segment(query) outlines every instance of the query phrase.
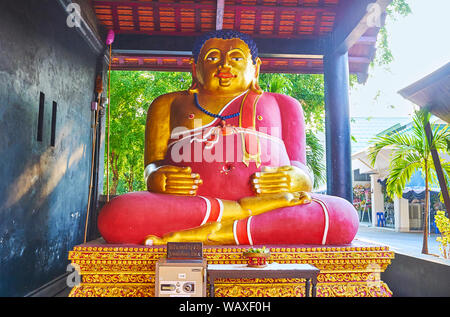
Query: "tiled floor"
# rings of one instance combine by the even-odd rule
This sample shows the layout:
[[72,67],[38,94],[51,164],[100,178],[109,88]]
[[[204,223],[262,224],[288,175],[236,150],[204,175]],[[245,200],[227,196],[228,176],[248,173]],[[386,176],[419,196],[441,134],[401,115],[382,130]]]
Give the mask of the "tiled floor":
[[[428,248],[430,255],[422,255],[423,233],[421,232],[397,232],[392,229],[381,228],[368,226],[367,224],[361,224],[355,238],[361,240],[383,244],[387,245],[394,251],[409,255],[423,258],[436,259],[441,254],[439,248],[440,243],[435,239],[441,235],[432,233],[428,237]],[[443,259],[441,256],[442,261],[450,261]]]

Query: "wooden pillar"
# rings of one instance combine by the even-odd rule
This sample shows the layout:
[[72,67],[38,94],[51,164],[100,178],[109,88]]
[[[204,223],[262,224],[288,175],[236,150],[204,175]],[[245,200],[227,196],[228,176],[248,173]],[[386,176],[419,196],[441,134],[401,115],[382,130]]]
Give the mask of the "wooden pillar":
[[349,97],[348,93],[349,83],[348,51],[342,54],[333,52],[325,54],[324,59],[325,106],[326,153],[327,173],[327,193],[330,195],[338,196],[353,202],[352,178],[351,157],[350,125],[349,108]]
[[223,26],[223,20],[224,12],[225,0],[217,0],[216,11],[216,30],[222,30]]

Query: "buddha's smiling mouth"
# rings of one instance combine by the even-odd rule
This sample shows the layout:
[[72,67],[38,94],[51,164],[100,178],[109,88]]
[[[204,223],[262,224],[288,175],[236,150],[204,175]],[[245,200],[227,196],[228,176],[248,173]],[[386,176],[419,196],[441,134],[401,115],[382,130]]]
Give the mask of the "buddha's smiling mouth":
[[214,76],[217,77],[218,77],[222,79],[228,79],[236,77],[236,76],[230,73],[227,73],[221,72],[219,73],[218,73]]

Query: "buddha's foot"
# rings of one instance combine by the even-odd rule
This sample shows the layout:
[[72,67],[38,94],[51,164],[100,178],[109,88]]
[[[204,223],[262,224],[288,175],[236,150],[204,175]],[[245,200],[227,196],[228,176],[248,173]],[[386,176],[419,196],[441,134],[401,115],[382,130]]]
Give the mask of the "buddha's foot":
[[298,192],[290,193],[294,196],[291,200],[289,196],[288,198],[289,199],[289,203],[294,205],[305,204],[311,203],[312,199],[310,194],[307,192],[302,191]]
[[252,215],[257,215],[269,211],[280,208],[293,206],[298,205],[311,203],[312,199],[309,193],[302,191],[297,192],[284,192],[280,193],[266,194],[258,196],[252,196],[243,198],[239,202],[242,208],[246,210],[250,210]]
[[166,244],[166,240],[165,242],[164,239],[158,237],[153,235],[150,235],[146,237],[143,244],[148,246],[157,245],[161,245]]
[[147,236],[144,241],[144,245],[162,245],[167,244],[167,242],[208,242],[208,236],[213,235],[220,230],[222,226],[220,222],[213,222],[196,228],[170,233],[162,237],[162,238],[152,235]]
[[312,199],[309,193],[302,191],[298,191],[300,192],[289,192],[274,194],[268,194],[259,197],[263,200],[272,200],[277,203],[280,204],[280,207],[286,207],[305,204],[311,203]]

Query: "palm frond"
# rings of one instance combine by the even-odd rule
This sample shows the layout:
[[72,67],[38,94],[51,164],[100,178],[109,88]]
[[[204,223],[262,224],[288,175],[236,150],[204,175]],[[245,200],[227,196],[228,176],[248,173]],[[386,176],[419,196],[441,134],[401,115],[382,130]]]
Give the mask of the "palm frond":
[[421,168],[421,160],[420,156],[412,153],[412,154],[404,157],[400,157],[394,160],[392,160],[389,169],[389,174],[386,185],[386,190],[390,197],[399,196],[400,198],[403,193],[403,189],[407,186],[406,185],[410,180],[415,171]]
[[448,143],[450,140],[450,126],[448,125],[441,125],[433,124],[432,127],[433,140],[431,148],[435,149],[439,149],[443,152],[449,153]]
[[289,95],[292,90],[293,86],[292,82],[288,77],[283,74],[271,74],[270,78],[269,78],[268,82],[264,83],[267,85],[267,89],[271,92],[278,93],[287,94]]
[[418,146],[415,142],[414,138],[406,133],[402,134],[400,133],[396,133],[392,135],[385,135],[377,136],[369,142],[373,145],[369,150],[369,156],[372,166],[374,166],[378,155],[381,150],[390,147],[396,150],[400,150],[404,152],[408,152],[416,150]]
[[326,183],[326,178],[325,171],[326,169],[323,163],[324,151],[324,147],[316,135],[309,130],[306,130],[306,157],[307,165],[313,173],[314,178],[314,182],[313,186],[315,190],[322,184]]
[[428,145],[427,137],[425,131],[425,127],[426,125],[429,121],[430,117],[430,113],[424,109],[415,112],[415,114],[413,117],[413,126],[412,130],[414,135],[416,136],[417,140],[421,140],[421,142],[419,142],[423,145],[424,149],[422,150],[427,151]]

